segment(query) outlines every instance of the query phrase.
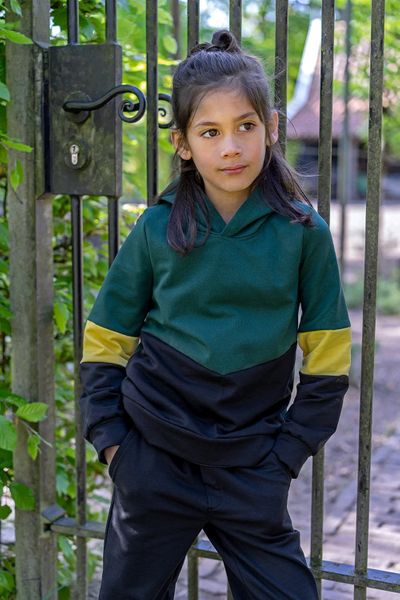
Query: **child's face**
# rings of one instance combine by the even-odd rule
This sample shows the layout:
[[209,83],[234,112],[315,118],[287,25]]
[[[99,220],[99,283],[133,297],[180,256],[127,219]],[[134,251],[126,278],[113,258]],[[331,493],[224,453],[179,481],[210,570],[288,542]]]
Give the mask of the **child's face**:
[[[251,184],[260,172],[263,165],[267,143],[266,129],[246,95],[240,92],[227,89],[210,92],[204,96],[193,116],[187,131],[188,148],[179,148],[178,153],[185,160],[192,158],[204,181],[206,193],[211,200],[238,204],[248,197]],[[275,143],[278,138],[278,113],[273,110],[270,128],[271,143]],[[171,131],[172,141],[177,149],[179,141],[179,131]],[[236,172],[228,169],[239,165],[244,167]]]

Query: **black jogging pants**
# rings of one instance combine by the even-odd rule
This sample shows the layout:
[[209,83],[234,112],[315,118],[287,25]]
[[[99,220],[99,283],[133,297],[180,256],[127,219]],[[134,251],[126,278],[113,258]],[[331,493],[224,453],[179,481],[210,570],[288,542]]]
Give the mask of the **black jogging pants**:
[[234,600],[318,600],[316,584],[300,546],[299,532],[293,529],[287,509],[287,499],[291,476],[272,451],[257,467],[211,467],[196,465],[148,443],[134,425],[116,452],[109,467],[109,474],[113,482],[113,493],[106,525],[103,555],[103,571],[99,600],[173,600],[176,582],[191,544],[202,529],[223,560]]

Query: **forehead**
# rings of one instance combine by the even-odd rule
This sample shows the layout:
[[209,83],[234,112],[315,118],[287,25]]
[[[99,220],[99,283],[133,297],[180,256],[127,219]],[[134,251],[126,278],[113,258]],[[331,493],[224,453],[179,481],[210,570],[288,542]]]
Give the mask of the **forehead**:
[[253,113],[251,118],[258,118],[256,111],[245,93],[239,90],[223,89],[219,89],[206,93],[200,101],[192,117],[191,127],[196,128],[201,122],[223,123],[240,119],[244,114]]

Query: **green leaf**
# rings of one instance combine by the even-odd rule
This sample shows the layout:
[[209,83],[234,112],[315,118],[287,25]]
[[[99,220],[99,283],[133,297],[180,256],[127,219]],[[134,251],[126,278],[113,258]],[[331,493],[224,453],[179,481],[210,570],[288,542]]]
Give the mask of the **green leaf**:
[[9,486],[12,498],[14,499],[17,508],[23,510],[33,510],[35,507],[35,500],[33,492],[31,488],[24,484],[16,482],[11,482]]
[[14,190],[16,190],[20,184],[24,181],[24,172],[22,162],[18,159],[17,159],[15,168],[12,171],[10,175],[10,179],[11,185]]
[[12,11],[16,14],[20,16],[22,16],[22,13],[20,5],[18,1],[19,0],[10,0],[10,6]]
[[[5,166],[8,162],[8,153],[6,149],[2,146],[0,144],[0,163],[5,164]],[[4,130],[5,128],[5,124],[1,121],[3,121],[2,117],[4,112],[5,107],[4,106],[0,106],[0,125],[3,129]]]
[[0,221],[0,248],[7,250],[8,248],[8,229],[7,225],[3,222]]
[[0,38],[3,38],[7,39],[12,42],[20,44],[32,44],[33,42],[30,38],[19,32],[9,30],[2,27],[0,27]]
[[27,403],[26,399],[18,395],[13,393],[9,390],[4,388],[0,388],[0,400],[3,402],[20,407]]
[[7,335],[11,335],[11,327],[9,321],[6,320],[0,317],[0,331],[1,331]]
[[32,422],[36,422],[44,420],[46,417],[46,413],[48,409],[48,405],[42,402],[29,402],[19,408],[16,412],[16,416]]
[[7,418],[0,414],[0,448],[7,450],[14,451],[16,447],[16,432],[15,427],[12,422],[10,422]]
[[172,54],[175,54],[177,50],[177,44],[175,38],[174,38],[170,35],[165,35],[163,38],[163,43],[164,47],[167,51],[168,52]]
[[[0,449],[0,480],[3,485],[8,485],[8,481],[12,479],[12,473],[9,471],[5,471],[5,469],[13,469],[13,455],[12,451]],[[94,447],[90,445],[91,449]]]
[[57,472],[56,477],[56,489],[58,494],[66,494],[67,492],[69,483],[67,473],[64,473],[66,472],[61,470]]
[[9,308],[1,304],[0,305],[0,316],[10,319],[12,315],[12,314]]
[[33,149],[32,147],[23,143],[8,137],[9,136],[2,135],[1,138],[1,144],[13,149],[27,152],[31,152]]
[[27,447],[28,453],[34,461],[37,457],[38,451],[38,448],[40,444],[40,439],[38,435],[36,434],[30,434],[28,438]]
[[[7,518],[11,513],[12,512],[11,508],[7,505],[1,505],[0,508],[0,519],[3,520]],[[1,583],[0,581],[0,585],[1,587]]]
[[4,100],[9,101],[10,99],[10,95],[9,90],[5,83],[4,82],[0,82],[0,98]]
[[58,535],[58,540],[59,546],[63,553],[65,557],[71,560],[72,560],[74,556],[74,552],[72,542],[66,536],[60,535],[59,537]]
[[11,592],[14,588],[14,579],[11,573],[7,571],[3,570],[0,570],[0,590],[6,590]]
[[66,325],[68,321],[69,317],[69,312],[67,307],[65,303],[63,302],[56,301],[54,305],[54,314],[56,323],[58,328],[61,333],[65,333],[66,329]]

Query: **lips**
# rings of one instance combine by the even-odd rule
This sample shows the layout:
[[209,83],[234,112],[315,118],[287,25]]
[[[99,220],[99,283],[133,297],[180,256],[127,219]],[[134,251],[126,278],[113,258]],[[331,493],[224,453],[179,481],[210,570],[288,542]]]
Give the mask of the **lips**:
[[246,165],[235,165],[237,166],[227,167],[221,170],[225,171],[234,171],[239,170],[245,168]]

